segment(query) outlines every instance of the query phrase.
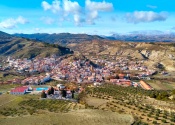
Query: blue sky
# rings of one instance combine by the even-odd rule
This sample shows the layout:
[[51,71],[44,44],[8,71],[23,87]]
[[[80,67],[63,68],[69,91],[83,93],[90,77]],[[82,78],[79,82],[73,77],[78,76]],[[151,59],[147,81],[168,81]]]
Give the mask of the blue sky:
[[144,33],[168,33],[175,32],[175,1],[171,0],[83,0],[21,0],[1,0],[0,5],[0,30],[9,33],[60,33],[64,32],[77,33],[82,33],[102,35],[110,35],[114,33],[124,34],[137,32]]

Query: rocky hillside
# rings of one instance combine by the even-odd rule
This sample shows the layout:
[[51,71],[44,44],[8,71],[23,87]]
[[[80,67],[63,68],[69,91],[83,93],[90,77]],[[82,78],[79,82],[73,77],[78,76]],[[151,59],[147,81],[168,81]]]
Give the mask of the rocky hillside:
[[158,43],[132,42],[128,42],[112,41],[96,40],[88,43],[87,42],[78,44],[69,44],[68,47],[85,55],[91,55],[104,56],[116,58],[117,57],[126,57],[130,59],[137,60],[135,59],[141,60],[145,60],[145,64],[150,67],[164,68],[167,70],[171,71],[175,71],[175,43],[164,43],[156,42]]
[[67,44],[74,43],[78,43],[86,41],[91,41],[95,39],[97,40],[101,39],[105,39],[99,36],[93,35],[82,34],[78,34],[62,33],[58,34],[54,33],[55,34],[40,33],[42,34],[38,33],[36,34],[14,34],[14,36],[22,37],[32,39],[43,41],[49,43],[54,43],[66,46]]
[[49,56],[53,54],[60,55],[68,54],[73,53],[70,50],[70,49],[57,45],[48,44],[46,43],[38,42],[35,40],[31,40],[23,38],[15,37],[10,35],[3,32],[0,32],[0,56],[10,56],[22,58],[32,58],[38,56],[44,57]]

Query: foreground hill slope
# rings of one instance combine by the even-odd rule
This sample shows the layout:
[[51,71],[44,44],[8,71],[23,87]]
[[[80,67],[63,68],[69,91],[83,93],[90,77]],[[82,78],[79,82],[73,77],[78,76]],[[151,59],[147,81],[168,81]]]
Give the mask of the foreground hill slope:
[[44,57],[52,55],[52,54],[59,55],[69,54],[73,52],[70,51],[70,49],[57,45],[53,45],[45,43],[34,41],[36,40],[32,40],[21,38],[15,37],[10,35],[3,32],[0,32],[0,56],[11,56],[21,58],[32,58],[38,56]]
[[[105,111],[101,110],[95,110],[85,109],[83,110],[78,110],[66,113],[51,113],[43,114],[28,116],[24,118],[23,117],[7,118],[0,118],[0,123],[4,125],[18,124],[19,125],[28,125],[35,124],[40,125],[57,124],[61,124],[68,125],[66,124],[75,125],[108,125],[110,122],[110,125],[118,125],[116,124],[123,125],[129,125],[133,124],[134,120],[134,119],[131,115],[127,114],[121,114],[114,112]],[[49,119],[48,117],[49,114]]]
[[126,57],[130,59],[137,60],[135,59],[141,60],[145,60],[145,62],[148,66],[152,66],[155,67],[159,65],[161,65],[168,70],[175,71],[175,43],[164,43],[159,42],[155,43],[141,42],[127,42],[115,41],[99,40],[95,40],[91,42],[86,42],[78,44],[69,44],[68,47],[74,50],[84,54],[86,55],[90,55],[95,56],[93,55],[101,56],[105,56],[109,58],[111,57],[115,58],[120,57]]

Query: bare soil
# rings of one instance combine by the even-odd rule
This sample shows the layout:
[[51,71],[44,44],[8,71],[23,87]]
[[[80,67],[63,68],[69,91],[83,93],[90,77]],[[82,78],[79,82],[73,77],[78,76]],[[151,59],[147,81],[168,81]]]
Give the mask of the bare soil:
[[115,112],[99,110],[91,109],[82,109],[80,110],[73,111],[66,113],[51,113],[35,115],[30,116],[20,117],[10,118],[0,119],[0,124],[3,125],[26,125],[67,125],[128,125],[132,124],[134,120],[132,116],[130,115],[124,114],[120,114]]

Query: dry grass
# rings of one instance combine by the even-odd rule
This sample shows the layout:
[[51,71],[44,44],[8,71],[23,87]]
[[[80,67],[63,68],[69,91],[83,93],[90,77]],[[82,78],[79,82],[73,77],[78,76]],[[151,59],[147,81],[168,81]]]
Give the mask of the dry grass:
[[82,109],[83,110],[72,111],[74,112],[62,113],[53,113],[28,116],[22,117],[8,118],[4,119],[0,119],[0,124],[3,125],[24,125],[59,125],[100,125],[128,125],[132,124],[134,120],[132,116],[131,115],[119,114],[115,112],[105,111],[100,110]]
[[102,105],[107,103],[108,101],[109,103],[109,100],[101,99],[93,97],[90,97],[86,99],[86,100],[88,104],[88,105],[96,107],[98,107]]
[[22,86],[19,84],[8,84],[4,85],[0,85],[0,92],[5,92],[9,91],[13,88],[17,87],[18,86]]
[[[66,113],[60,113],[62,112],[57,113],[45,111],[42,111],[41,109],[40,113],[36,113],[32,115],[28,115],[10,116],[0,116],[0,125],[12,125],[10,124],[17,125],[58,125],[56,124],[63,125],[68,125],[66,124],[73,125],[110,125],[117,125],[115,124],[124,125],[129,125],[133,123],[134,122],[134,118],[130,115],[126,114],[120,114],[116,112],[107,111],[95,109],[85,109],[85,106],[83,105],[78,104],[74,103],[70,103],[70,110]],[[26,95],[18,96],[3,94],[4,95],[0,95],[0,104],[3,106],[0,106],[0,110],[6,108],[14,108],[18,109],[19,107],[18,103],[24,100],[28,100],[32,98],[37,99],[39,95]],[[109,100],[93,98],[94,100],[89,101],[93,104],[95,104],[91,101],[99,102],[95,105],[99,106],[105,102],[108,102]]]
[[[115,112],[123,113],[132,115],[136,121],[140,120],[145,123],[152,124],[154,120],[155,121],[160,124],[163,125],[163,124],[168,125],[171,123],[175,124],[174,123],[170,121],[170,115],[169,118],[166,119],[166,123],[165,123],[160,120],[164,119],[162,114],[163,114],[164,111],[161,111],[160,116],[159,114],[158,119],[155,119],[156,113],[156,109],[159,109],[166,110],[170,108],[170,109],[174,110],[174,104],[163,101],[156,100],[148,97],[143,98],[145,97],[137,96],[135,99],[135,96],[131,96],[130,94],[130,101],[128,99],[122,100],[124,99],[118,98],[120,99],[115,99],[110,97],[110,101],[108,95],[102,95],[98,93],[94,94],[96,95],[90,95],[87,100],[87,102],[90,106],[90,104],[94,106],[93,109],[96,105],[97,106],[99,107],[96,109],[102,109]],[[102,104],[102,100],[105,100],[103,99],[94,99],[97,98],[103,98],[104,96],[107,101],[105,106],[105,108],[103,103],[103,108],[102,108],[98,106],[100,103]],[[133,103],[131,100],[135,100],[136,98],[137,102]],[[155,109],[150,107],[146,107],[148,106],[152,106],[156,108]],[[151,114],[149,117],[148,114],[151,113]],[[155,110],[153,113],[153,109]],[[99,94],[100,96],[97,95]],[[105,101],[104,102],[105,104]]]
[[0,105],[1,105],[8,102],[13,99],[17,97],[16,96],[3,94],[4,95],[0,95]]
[[20,102],[24,99],[22,97],[13,95],[3,94],[4,95],[0,95],[0,110],[3,108],[10,107],[15,108],[13,107],[18,107],[19,102]]
[[162,63],[165,67],[166,70],[171,71],[175,71],[174,65],[175,61],[175,60],[170,58],[170,55],[174,55],[175,53],[174,48],[172,45],[170,51],[170,44],[159,43],[151,44],[153,43],[137,42],[130,42],[132,43],[126,42],[117,42],[105,41],[100,41],[96,40],[96,41],[89,42],[88,44],[82,43],[72,44],[69,46],[71,49],[87,55],[99,55],[103,56],[104,55],[108,56],[112,55],[120,57],[127,57],[129,54],[132,58],[136,58],[141,60],[145,58],[144,57],[143,55],[145,55],[148,59],[147,63],[145,63],[147,67],[152,67],[152,64],[157,63]]
[[148,80],[147,83],[155,89],[158,90],[171,90],[175,89],[175,86],[173,82],[164,81],[162,80]]

